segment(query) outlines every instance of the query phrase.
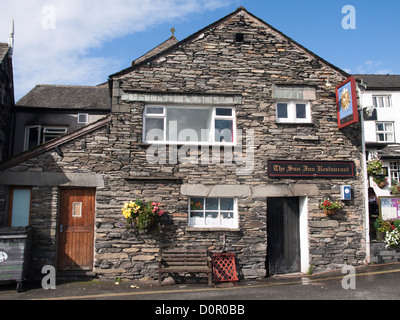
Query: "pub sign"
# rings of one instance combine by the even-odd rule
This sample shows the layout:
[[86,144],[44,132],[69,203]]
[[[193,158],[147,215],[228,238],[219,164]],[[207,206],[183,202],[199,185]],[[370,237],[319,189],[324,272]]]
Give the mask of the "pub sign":
[[355,175],[355,164],[351,161],[301,161],[279,160],[268,160],[268,177],[289,177],[287,178],[295,177],[310,177],[339,178],[353,178]]
[[338,121],[338,128],[340,129],[359,121],[358,116],[357,94],[356,87],[356,82],[354,76],[352,76],[340,84],[336,88],[337,109]]

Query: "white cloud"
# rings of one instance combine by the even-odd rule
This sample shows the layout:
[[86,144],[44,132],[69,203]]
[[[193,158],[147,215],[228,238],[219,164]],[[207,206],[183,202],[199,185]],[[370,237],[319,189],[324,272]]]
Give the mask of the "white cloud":
[[393,74],[393,71],[389,68],[385,68],[382,61],[377,61],[367,60],[369,61],[365,61],[363,65],[356,67],[356,72],[354,73],[361,74]]
[[233,2],[224,0],[56,0],[14,0],[7,3],[7,8],[0,11],[0,42],[7,42],[11,20],[15,20],[14,79],[16,100],[20,98],[37,84],[41,83],[52,84],[84,84],[93,85],[106,81],[108,75],[118,71],[123,67],[115,57],[93,57],[88,54],[89,50],[104,45],[107,41],[141,31],[158,24],[179,19],[183,19],[190,14],[204,12],[228,6]]

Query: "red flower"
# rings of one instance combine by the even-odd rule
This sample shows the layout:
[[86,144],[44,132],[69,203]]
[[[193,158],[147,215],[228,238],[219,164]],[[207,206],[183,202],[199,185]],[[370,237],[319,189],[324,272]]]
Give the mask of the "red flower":
[[325,200],[324,202],[324,206],[331,206],[331,203],[329,201]]

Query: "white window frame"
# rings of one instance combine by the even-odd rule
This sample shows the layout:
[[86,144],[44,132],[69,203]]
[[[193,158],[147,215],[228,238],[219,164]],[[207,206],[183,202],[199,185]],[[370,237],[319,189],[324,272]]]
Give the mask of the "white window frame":
[[394,160],[389,162],[390,178],[391,183],[393,180],[396,181],[400,181],[400,163],[398,160]]
[[[311,105],[310,101],[294,100],[292,101],[277,101],[276,104],[276,122],[279,123],[311,123]],[[305,118],[297,118],[297,112],[296,108],[297,104],[305,104],[305,108],[306,116]],[[287,117],[279,117],[278,108],[279,104],[286,104],[287,106]]]
[[[24,151],[27,151],[29,149],[29,145],[30,129],[34,128],[38,129],[38,139],[36,147],[43,143],[47,142],[46,139],[50,137],[56,138],[57,137],[68,132],[68,128],[67,127],[55,126],[48,126],[34,125],[30,125],[32,126],[27,126],[26,125],[25,130]],[[53,131],[56,130],[58,131]],[[48,140],[49,141],[52,139]]]
[[41,126],[39,125],[33,125],[31,126],[26,126],[25,129],[24,147],[24,151],[25,151],[29,149],[29,142],[30,134],[30,130],[36,128],[34,129],[38,129],[38,137],[36,146],[40,145],[41,139]]
[[[143,124],[142,139],[143,143],[162,144],[168,143],[172,145],[176,144],[199,145],[222,145],[235,146],[236,144],[237,131],[236,124],[236,118],[235,107],[229,106],[212,106],[206,105],[202,106],[194,105],[187,106],[175,105],[146,105],[143,116]],[[188,108],[195,109],[209,109],[211,112],[211,120],[209,136],[209,141],[179,141],[169,140],[167,129],[167,108],[182,108],[183,110]],[[233,128],[232,137],[232,142],[226,142],[224,141],[220,142],[214,141],[215,137],[215,120],[231,120]],[[162,140],[148,140],[146,136],[147,129],[146,127],[147,119],[163,119],[163,124],[164,128],[163,133]],[[228,109],[232,110],[232,115],[230,116],[217,115],[217,109]],[[150,113],[147,111],[151,108],[162,108],[162,113]]]
[[[378,123],[378,120],[375,124],[376,134],[376,141],[378,142],[387,143],[391,143],[395,141],[394,122],[380,121]],[[383,124],[385,127],[385,129],[380,131],[379,129],[378,131],[378,126],[379,124]],[[386,126],[387,124],[391,124],[392,128],[392,131],[390,131],[386,130]],[[384,140],[379,140],[379,135],[380,135],[383,134],[384,136]],[[387,135],[389,135],[389,133],[392,137],[392,139],[390,140],[388,140]]]
[[[192,228],[222,229],[238,229],[238,211],[237,198],[230,198],[212,197],[208,198],[200,197],[190,197],[188,203],[188,226]],[[233,200],[233,210],[220,210],[220,199],[228,199]],[[217,224],[206,224],[206,212],[210,212],[217,213],[219,220]],[[207,209],[206,204],[206,199],[218,199],[218,210],[211,210]],[[203,199],[203,204],[204,204],[202,208],[197,210],[191,210],[191,201],[195,199]],[[233,219],[228,219],[224,220],[222,217],[222,213],[233,213]],[[199,218],[195,219],[191,217],[192,213],[203,213],[203,218]],[[232,222],[229,224],[223,222],[225,222]]]
[[[49,141],[59,136],[67,133],[67,128],[63,127],[53,127],[45,126],[47,127],[43,127],[42,134],[42,143],[48,142]],[[48,140],[45,138],[50,138],[48,137],[52,137],[52,139]]]
[[[77,123],[80,124],[88,124],[89,122],[89,114],[87,113],[79,113],[77,117]],[[83,116],[85,117],[85,121],[80,121],[80,117]]]
[[372,98],[373,104],[375,108],[379,108],[392,107],[392,102],[391,95],[373,95]]

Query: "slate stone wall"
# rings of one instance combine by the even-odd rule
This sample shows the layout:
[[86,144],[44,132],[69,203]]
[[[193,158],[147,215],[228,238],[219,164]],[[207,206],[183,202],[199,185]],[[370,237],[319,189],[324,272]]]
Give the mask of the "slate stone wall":
[[[37,174],[56,173],[67,176],[72,175],[83,184],[90,177],[96,189],[95,272],[102,278],[124,277],[137,279],[146,276],[156,277],[158,249],[168,247],[206,247],[215,252],[227,251],[236,253],[239,276],[248,279],[266,276],[267,232],[267,197],[307,197],[308,245],[308,264],[316,271],[334,269],[345,264],[357,265],[363,263],[366,255],[364,224],[363,176],[361,162],[361,140],[359,123],[341,130],[337,129],[334,88],[325,89],[326,81],[337,84],[347,76],[267,26],[244,11],[239,11],[222,23],[207,29],[152,60],[113,77],[113,110],[110,131],[103,128],[62,145],[63,157],[51,150],[7,170],[18,175],[33,171]],[[242,150],[234,150],[232,164],[216,163],[200,164],[180,163],[150,164],[146,156],[151,146],[142,143],[143,115],[145,103],[181,103],[182,94],[186,95],[186,104],[207,102],[211,95],[217,105],[235,106],[237,127],[245,133],[253,132],[254,145],[246,151],[246,140]],[[34,187],[31,220],[34,227],[34,252],[37,270],[44,264],[56,264],[58,188],[64,184],[55,182],[51,184]],[[229,196],[238,198],[239,226],[237,230],[198,230],[188,227],[188,197],[205,195],[217,197]],[[272,179],[268,177],[267,160],[353,160],[356,165],[356,176],[349,179],[303,178]],[[160,201],[165,212],[163,232],[129,233],[124,229],[121,208],[125,201],[138,199]],[[312,122],[308,124],[284,124],[276,122],[275,107],[278,94],[300,96],[311,101]],[[324,196],[339,197],[340,185],[352,185],[354,200],[347,202],[344,211],[329,218],[317,207]],[[187,156],[198,157],[205,152],[224,152],[223,148],[188,149]],[[246,162],[239,164],[239,157],[245,158],[254,151],[251,171],[238,175],[237,168],[248,168]],[[236,42],[236,33],[244,34],[244,42]],[[5,214],[7,206],[3,205],[0,213]]]
[[7,55],[3,59],[0,64],[0,160],[3,160],[10,156],[9,152],[11,135],[11,131],[12,115],[14,103],[13,71],[12,62],[12,58]]

